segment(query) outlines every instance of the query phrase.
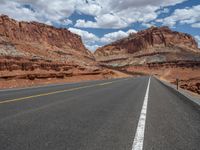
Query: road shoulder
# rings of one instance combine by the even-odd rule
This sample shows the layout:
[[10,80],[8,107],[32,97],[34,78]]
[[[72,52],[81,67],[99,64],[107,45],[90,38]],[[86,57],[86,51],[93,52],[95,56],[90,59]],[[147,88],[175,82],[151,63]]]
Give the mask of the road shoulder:
[[157,78],[156,79],[162,83],[164,85],[173,90],[173,91],[178,93],[182,96],[186,97],[188,100],[190,102],[199,107],[200,107],[200,96],[192,94],[192,93],[188,91],[181,88],[180,87],[178,91],[176,88],[176,86],[168,82],[161,80]]

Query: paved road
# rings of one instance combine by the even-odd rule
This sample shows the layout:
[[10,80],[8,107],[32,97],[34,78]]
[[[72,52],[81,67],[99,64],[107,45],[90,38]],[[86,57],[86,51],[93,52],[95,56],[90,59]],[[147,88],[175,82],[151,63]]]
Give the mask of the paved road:
[[156,78],[143,77],[138,78],[132,78],[101,81],[95,81],[72,84],[55,85],[33,88],[0,91],[0,150],[143,150],[200,150],[200,109],[191,103],[186,99],[162,84]]

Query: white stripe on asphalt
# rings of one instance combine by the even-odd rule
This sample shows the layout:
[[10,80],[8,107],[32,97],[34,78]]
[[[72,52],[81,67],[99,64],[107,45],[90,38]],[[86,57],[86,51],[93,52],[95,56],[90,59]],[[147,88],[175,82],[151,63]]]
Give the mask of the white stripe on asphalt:
[[143,148],[144,135],[145,129],[146,116],[147,110],[148,100],[149,92],[150,82],[151,78],[149,78],[147,87],[145,96],[141,112],[137,128],[135,136],[132,147],[132,150],[142,150]]

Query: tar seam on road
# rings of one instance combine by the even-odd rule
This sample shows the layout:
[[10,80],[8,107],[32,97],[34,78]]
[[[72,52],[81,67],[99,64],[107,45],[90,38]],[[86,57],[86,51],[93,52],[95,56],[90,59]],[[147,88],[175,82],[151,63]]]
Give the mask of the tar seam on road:
[[144,135],[145,129],[146,116],[147,110],[148,100],[149,92],[150,82],[151,78],[149,78],[147,87],[146,92],[144,99],[144,100],[140,116],[136,132],[132,147],[132,150],[142,150],[143,148]]
[[128,79],[122,79],[124,80],[119,80],[115,81],[102,83],[93,85],[79,87],[65,90],[62,90],[51,92],[40,94],[33,95],[24,97],[18,98],[7,100],[0,101],[0,104],[3,104],[13,102],[20,101],[28,99],[35,98],[39,97],[46,96],[54,94],[56,94],[60,93],[73,91],[83,89],[92,87],[101,86],[107,85],[112,83],[120,81],[126,80]]

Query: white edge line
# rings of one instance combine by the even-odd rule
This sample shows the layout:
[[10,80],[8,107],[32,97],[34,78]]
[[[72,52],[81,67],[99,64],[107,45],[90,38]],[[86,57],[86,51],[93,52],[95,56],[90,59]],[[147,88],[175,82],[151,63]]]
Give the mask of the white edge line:
[[144,135],[145,129],[146,116],[147,110],[148,101],[149,91],[151,76],[148,81],[148,83],[145,96],[144,99],[144,100],[141,112],[138,124],[135,136],[132,147],[132,150],[142,150],[143,148]]

